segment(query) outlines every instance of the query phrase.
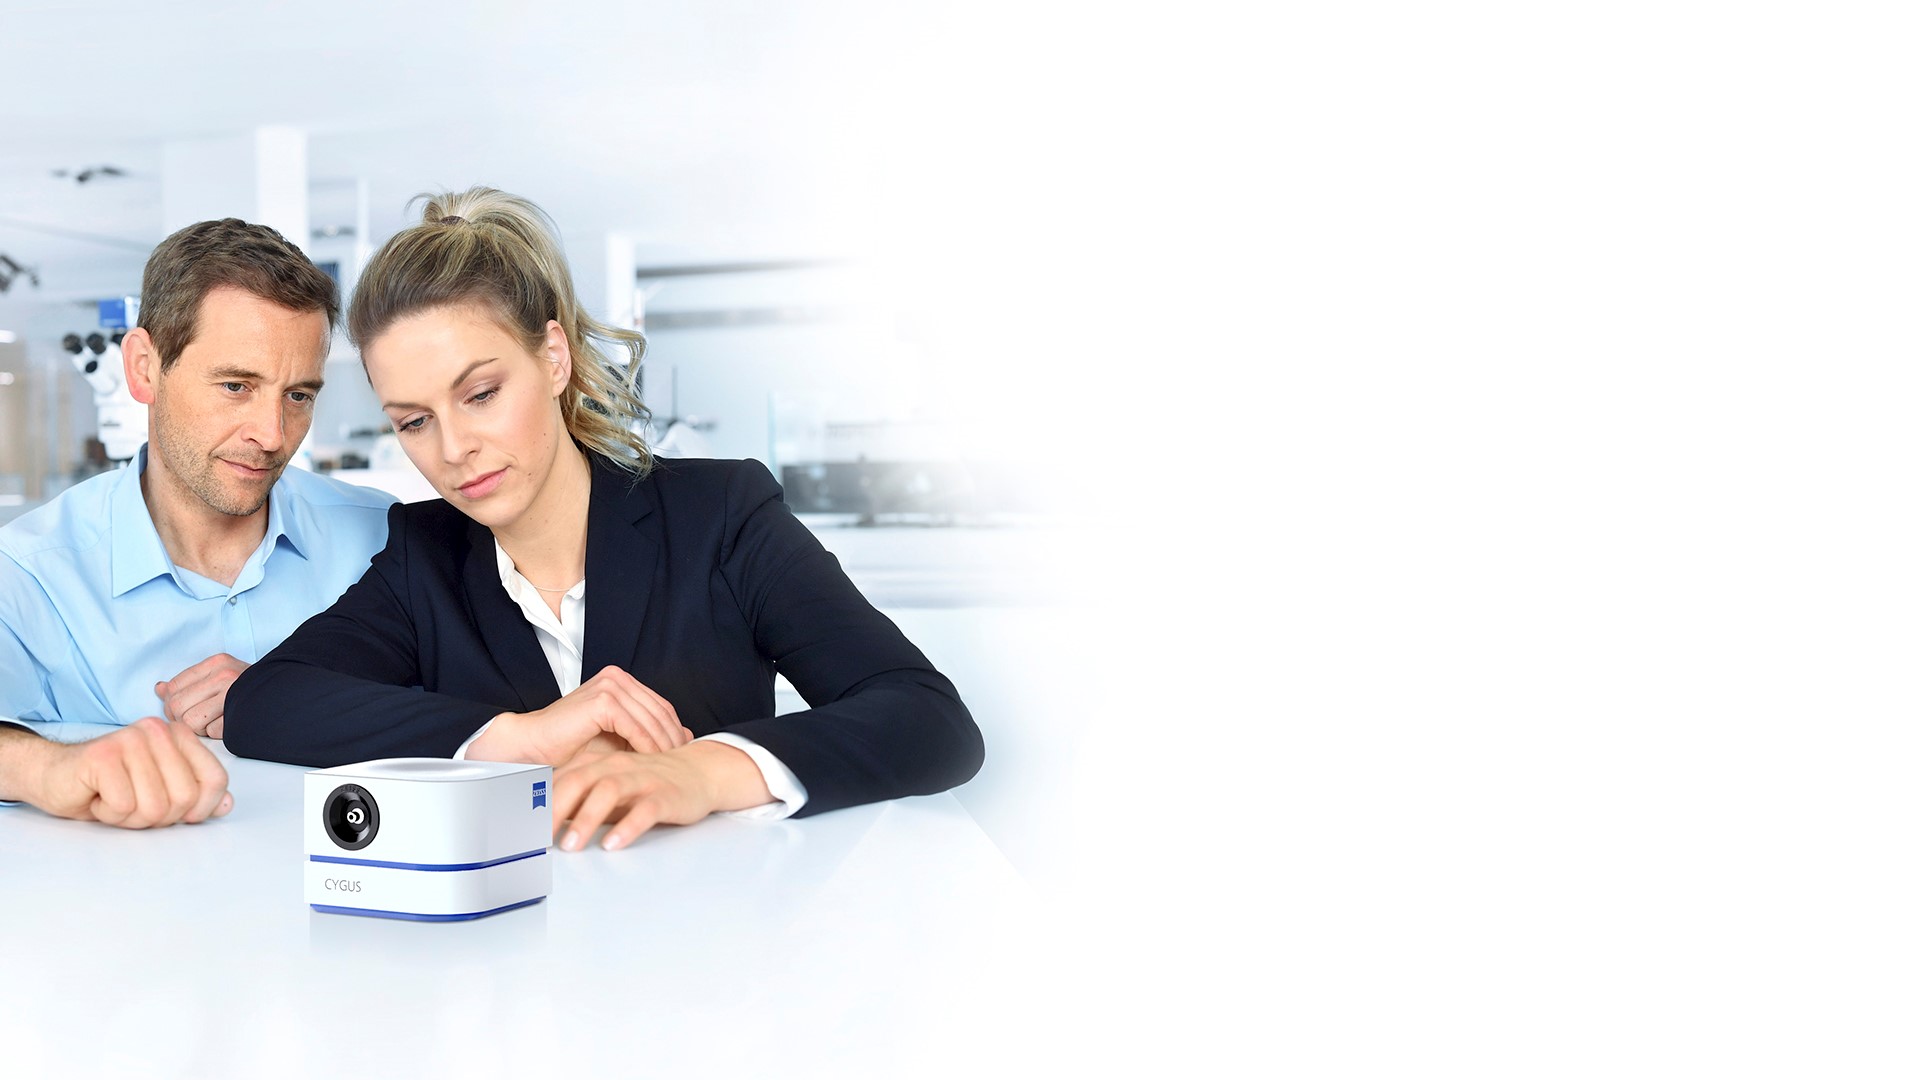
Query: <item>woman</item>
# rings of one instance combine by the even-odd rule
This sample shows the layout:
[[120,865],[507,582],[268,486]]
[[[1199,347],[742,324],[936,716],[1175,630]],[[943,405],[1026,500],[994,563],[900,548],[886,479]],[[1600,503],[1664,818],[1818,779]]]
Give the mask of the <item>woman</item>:
[[[386,243],[362,273],[347,319],[371,383],[410,458],[443,499],[391,509],[388,542],[359,583],[241,676],[228,693],[226,745],[239,755],[321,767],[390,756],[453,756],[556,765],[554,815],[565,850],[579,850],[603,821],[612,824],[603,846],[618,849],[658,822],[688,824],[724,810],[780,817],[947,789],[971,778],[983,759],[981,735],[950,682],[852,587],[835,560],[789,512],[770,473],[756,461],[654,460],[633,430],[646,413],[624,375],[592,340],[623,343],[638,363],[641,335],[595,322],[580,308],[550,222],[532,203],[488,188],[430,199],[422,222]],[[813,708],[774,717],[774,672],[783,673]]]

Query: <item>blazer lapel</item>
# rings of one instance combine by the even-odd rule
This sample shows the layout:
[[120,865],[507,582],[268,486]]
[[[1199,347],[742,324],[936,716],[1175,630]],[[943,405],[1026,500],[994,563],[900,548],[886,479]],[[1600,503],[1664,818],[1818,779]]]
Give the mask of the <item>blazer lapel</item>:
[[559,696],[558,687],[532,625],[502,587],[491,532],[476,522],[468,526],[468,550],[463,569],[463,583],[470,614],[495,664],[520,698],[525,712],[551,705]]
[[643,621],[660,554],[660,545],[643,531],[639,523],[653,511],[648,481],[635,483],[631,474],[615,466],[596,461],[590,510],[586,557],[587,604],[583,652],[583,681],[609,665],[631,670],[636,659]]

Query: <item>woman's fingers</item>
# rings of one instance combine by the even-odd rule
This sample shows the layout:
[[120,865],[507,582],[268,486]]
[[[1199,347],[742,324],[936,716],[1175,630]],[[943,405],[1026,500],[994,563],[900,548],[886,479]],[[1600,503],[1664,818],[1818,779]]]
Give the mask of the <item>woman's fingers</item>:
[[620,688],[632,697],[645,712],[652,722],[651,726],[662,743],[660,749],[665,750],[684,744],[692,739],[692,733],[681,722],[673,705],[661,695],[623,670],[611,667],[609,671],[618,672]]
[[639,737],[620,731],[636,751],[655,752],[671,749],[689,740],[681,735],[685,730],[671,704],[622,669],[610,666],[596,674],[591,682],[595,691],[611,709],[616,709],[634,724]]
[[578,808],[574,810],[560,846],[566,851],[577,851],[584,847],[601,824],[623,804],[625,793],[619,779],[610,775],[600,775],[585,780],[588,786]]
[[641,798],[634,803],[625,815],[609,831],[602,844],[608,850],[617,850],[629,844],[640,835],[649,830],[661,820],[659,807],[655,799]]
[[[714,747],[717,754],[745,756],[733,748],[710,744],[700,744],[687,750],[668,753],[614,753],[577,761],[555,771],[554,816],[562,850],[581,851],[601,825],[612,822],[603,844],[609,851],[621,848],[660,823],[693,824],[711,814],[722,797],[743,806],[753,804],[723,790],[730,783],[716,777],[714,761],[699,748]],[[764,787],[755,768],[753,774],[763,793]]]
[[[555,703],[533,713],[519,715],[527,723],[515,725],[514,737],[526,745],[523,751],[501,745],[503,739],[485,736],[470,749],[470,755],[502,756],[518,761],[521,756],[559,766],[590,749],[601,751],[629,749],[647,754],[669,751],[693,741],[693,733],[681,723],[671,703],[618,667],[608,666]],[[496,728],[505,729],[496,717]]]

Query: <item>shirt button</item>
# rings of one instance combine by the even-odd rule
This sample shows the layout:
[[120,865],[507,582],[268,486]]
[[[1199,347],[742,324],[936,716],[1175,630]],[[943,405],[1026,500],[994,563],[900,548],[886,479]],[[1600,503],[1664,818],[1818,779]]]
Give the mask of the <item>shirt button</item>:
[[237,604],[238,598],[237,596],[228,598],[228,604],[231,605]]

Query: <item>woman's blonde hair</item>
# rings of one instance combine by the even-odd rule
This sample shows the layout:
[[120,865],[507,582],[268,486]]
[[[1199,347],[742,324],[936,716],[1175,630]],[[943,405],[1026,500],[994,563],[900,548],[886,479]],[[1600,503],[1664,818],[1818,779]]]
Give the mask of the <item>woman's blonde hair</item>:
[[[365,345],[402,317],[431,308],[473,303],[485,305],[533,354],[540,352],[549,319],[558,322],[565,332],[572,358],[572,375],[559,403],[570,436],[586,448],[642,476],[652,468],[652,455],[636,431],[650,415],[635,389],[646,340],[639,331],[611,326],[593,319],[580,304],[551,219],[531,201],[490,188],[475,187],[462,192],[416,196],[426,200],[422,223],[396,234],[373,256],[357,283],[347,316],[349,337],[364,353]],[[626,349],[629,360],[623,372],[593,340]]]

